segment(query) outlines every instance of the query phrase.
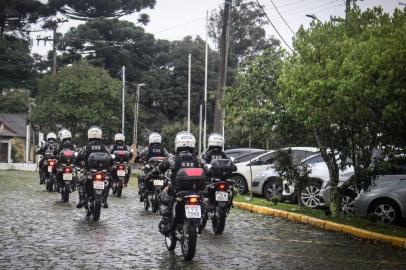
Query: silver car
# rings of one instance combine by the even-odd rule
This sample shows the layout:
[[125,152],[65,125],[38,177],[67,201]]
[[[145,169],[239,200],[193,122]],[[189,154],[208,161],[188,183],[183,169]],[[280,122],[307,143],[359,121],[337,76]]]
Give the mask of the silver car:
[[381,222],[388,224],[395,224],[406,218],[406,166],[404,166],[402,170],[397,171],[392,174],[381,175],[375,180],[373,185],[365,192],[361,192],[355,199],[355,215],[365,217],[374,214],[378,217]]

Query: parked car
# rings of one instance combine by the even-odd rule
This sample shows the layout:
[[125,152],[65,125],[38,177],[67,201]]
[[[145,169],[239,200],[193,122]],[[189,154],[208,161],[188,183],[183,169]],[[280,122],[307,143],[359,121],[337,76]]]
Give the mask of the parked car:
[[[327,166],[322,157],[321,154],[317,154],[301,159],[295,159],[309,165],[311,172],[309,176],[309,180],[300,194],[300,203],[308,207],[313,208],[322,206],[324,202],[323,198],[321,197],[320,190],[322,186],[329,181],[329,174]],[[295,194],[295,187],[293,184],[289,184],[287,180],[282,180],[272,166],[270,168],[258,175],[253,181],[253,185],[252,190],[254,194],[261,195],[268,199],[272,198],[274,196],[280,196],[284,199],[287,199],[293,202],[296,201]],[[352,166],[340,172],[340,179],[344,182],[353,174]]]
[[234,148],[236,149],[231,149],[225,150],[225,152],[228,156],[229,157],[234,159],[242,155],[250,153],[250,152],[253,153],[260,151],[267,151],[263,149],[249,148]]
[[252,160],[258,156],[268,152],[271,150],[260,150],[262,151],[258,151],[250,153],[244,154],[233,159],[234,163],[238,163],[245,162]]
[[378,169],[379,175],[368,189],[364,192],[362,192],[356,197],[354,202],[355,206],[355,215],[365,217],[374,214],[378,217],[381,222],[388,224],[395,224],[406,218],[406,160],[404,159],[387,161],[383,163],[385,169],[382,170]]
[[[275,158],[276,150],[271,150],[261,155],[249,161],[238,163],[236,164],[237,170],[233,175],[233,179],[236,187],[242,195],[248,192],[251,188],[251,184],[252,180],[259,174],[269,168],[275,162]],[[318,149],[313,147],[291,147],[292,153],[295,159],[302,159],[309,156],[313,155],[318,152]]]

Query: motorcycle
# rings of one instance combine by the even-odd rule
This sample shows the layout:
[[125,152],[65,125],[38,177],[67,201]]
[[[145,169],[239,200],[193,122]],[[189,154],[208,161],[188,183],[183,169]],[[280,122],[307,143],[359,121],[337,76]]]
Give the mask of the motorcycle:
[[49,157],[44,161],[44,165],[46,168],[45,173],[44,171],[46,190],[49,192],[55,191],[57,190],[56,171],[57,160],[53,157]]
[[[184,259],[189,261],[193,259],[195,255],[197,243],[197,232],[202,216],[202,199],[200,193],[204,188],[206,179],[205,172],[200,168],[183,168],[178,171],[176,177],[174,187],[171,183],[169,178],[168,180],[168,189],[173,188],[175,196],[175,201],[171,208],[160,205],[160,212],[163,216],[159,225],[159,230],[165,237],[165,243],[168,250],[171,251],[175,249],[177,242],[181,243],[181,248]],[[164,220],[164,212],[169,209],[170,209],[172,218],[171,221]],[[169,231],[167,228],[167,224],[169,221]]]
[[130,153],[127,151],[117,150],[119,151],[115,151],[112,155],[114,162],[112,169],[113,169],[112,178],[111,188],[112,188],[113,195],[116,195],[117,197],[121,197],[123,188],[124,186],[125,178],[128,172],[128,164],[127,164],[130,157]]
[[98,221],[100,218],[102,201],[103,197],[103,192],[108,192],[109,186],[109,177],[107,168],[109,167],[110,161],[110,156],[106,153],[93,153],[89,155],[88,162],[89,167],[90,171],[85,173],[85,177],[87,177],[85,184],[85,190],[84,194],[85,198],[85,204],[86,216],[91,218],[94,221]]
[[210,167],[210,171],[211,181],[206,187],[204,194],[202,219],[199,228],[199,234],[204,229],[209,219],[212,221],[212,227],[215,234],[221,234],[224,230],[226,222],[226,218],[232,206],[234,194],[233,189],[233,181],[230,179],[232,172],[236,170],[235,166],[231,160],[227,159],[216,159],[211,162]]
[[59,158],[57,172],[58,172],[57,183],[58,189],[61,195],[61,201],[65,203],[69,202],[69,194],[74,190],[75,184],[74,182],[75,178],[75,169],[73,166],[74,155],[74,151],[70,150],[65,150],[60,153]]
[[[154,213],[158,212],[159,203],[158,200],[158,196],[161,192],[163,190],[165,181],[163,180],[158,177],[155,178],[147,180],[143,189],[143,193],[142,195],[144,199],[144,210],[147,211],[151,205],[151,211]],[[164,157],[153,157],[149,159],[147,166],[144,167],[145,172],[150,171],[157,166],[166,158]]]

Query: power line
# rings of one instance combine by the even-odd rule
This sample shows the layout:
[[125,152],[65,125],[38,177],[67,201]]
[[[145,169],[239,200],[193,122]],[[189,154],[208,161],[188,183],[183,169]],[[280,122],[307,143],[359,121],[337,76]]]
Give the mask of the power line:
[[292,53],[293,51],[293,50],[285,40],[283,37],[276,28],[272,22],[263,8],[260,4],[258,0],[256,0],[256,2],[259,7],[262,11],[264,15],[265,15],[267,19],[270,23],[273,28],[285,44],[290,50]]
[[273,0],[270,0],[275,9],[283,21],[285,23],[292,33],[292,34],[296,34],[295,33],[293,30],[282,15],[279,11],[275,4],[274,4]]

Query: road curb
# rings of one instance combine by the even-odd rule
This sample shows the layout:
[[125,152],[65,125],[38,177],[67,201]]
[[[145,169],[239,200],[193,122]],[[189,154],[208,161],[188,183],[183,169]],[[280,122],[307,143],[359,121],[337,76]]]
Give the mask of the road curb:
[[278,217],[299,223],[308,224],[314,227],[328,231],[340,232],[359,238],[374,241],[386,243],[396,247],[406,249],[406,238],[402,237],[397,237],[374,232],[362,229],[352,226],[329,221],[316,218],[301,214],[294,213],[282,210],[265,207],[242,202],[234,202],[233,203],[235,207],[251,212],[259,214],[271,216]]

